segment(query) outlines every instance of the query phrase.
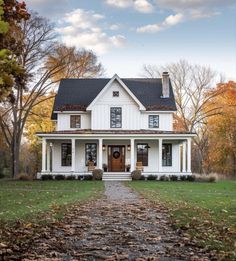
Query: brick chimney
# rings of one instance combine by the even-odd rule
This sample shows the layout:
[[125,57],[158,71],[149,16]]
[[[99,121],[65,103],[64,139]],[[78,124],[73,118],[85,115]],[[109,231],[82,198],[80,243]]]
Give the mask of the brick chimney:
[[169,84],[170,86],[169,79],[169,73],[167,72],[163,72],[162,77],[162,98],[169,98],[170,87]]

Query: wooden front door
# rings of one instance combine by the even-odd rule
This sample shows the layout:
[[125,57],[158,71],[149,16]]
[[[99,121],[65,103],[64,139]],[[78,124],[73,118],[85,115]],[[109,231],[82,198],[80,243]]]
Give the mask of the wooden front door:
[[108,171],[115,172],[120,172],[125,171],[125,146],[121,146],[120,145],[116,146],[108,146]]

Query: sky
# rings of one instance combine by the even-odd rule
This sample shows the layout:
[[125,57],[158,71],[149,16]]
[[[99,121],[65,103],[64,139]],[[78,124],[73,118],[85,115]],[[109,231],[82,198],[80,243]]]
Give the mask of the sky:
[[25,0],[28,8],[35,11],[51,20],[58,35],[58,40],[69,46],[75,46],[79,48],[85,48],[94,51],[105,68],[105,77],[111,77],[116,73],[121,77],[139,77],[142,73],[143,64],[164,65],[184,59],[191,63],[208,66],[225,76],[226,80],[236,80],[236,0],[230,0],[108,0]]

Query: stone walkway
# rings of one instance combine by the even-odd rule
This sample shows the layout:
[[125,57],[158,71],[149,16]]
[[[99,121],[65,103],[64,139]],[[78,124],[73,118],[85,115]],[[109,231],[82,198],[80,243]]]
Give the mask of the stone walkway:
[[171,227],[168,221],[168,212],[160,205],[155,206],[143,199],[119,182],[105,182],[105,194],[104,198],[83,205],[67,214],[63,221],[47,230],[38,237],[34,238],[32,242],[32,246],[26,252],[21,254],[20,260],[48,260],[52,261],[63,260],[67,261],[82,260],[133,260],[140,261],[144,260],[175,261],[185,260],[194,261],[205,261],[210,259],[187,238],[181,237]]

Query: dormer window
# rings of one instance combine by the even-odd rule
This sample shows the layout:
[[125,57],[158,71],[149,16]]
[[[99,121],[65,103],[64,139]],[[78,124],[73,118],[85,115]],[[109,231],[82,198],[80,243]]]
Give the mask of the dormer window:
[[159,128],[159,115],[149,115],[149,128]]
[[70,118],[70,128],[81,128],[81,116],[79,115],[71,115]]
[[122,128],[122,108],[120,107],[111,107],[110,110],[110,127],[113,128]]
[[113,91],[113,97],[119,97],[119,91]]

